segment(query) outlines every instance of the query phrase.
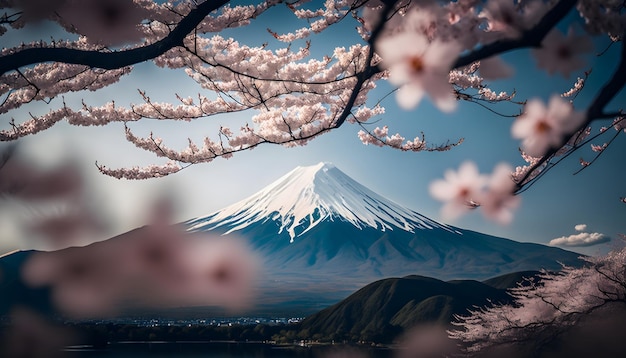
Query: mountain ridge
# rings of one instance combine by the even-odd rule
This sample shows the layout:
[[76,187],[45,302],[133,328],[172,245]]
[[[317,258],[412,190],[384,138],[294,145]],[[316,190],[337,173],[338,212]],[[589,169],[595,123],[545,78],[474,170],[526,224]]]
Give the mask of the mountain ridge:
[[441,224],[379,195],[351,178],[332,164],[322,162],[312,166],[299,166],[251,196],[214,213],[187,221],[191,231],[200,231],[214,229],[221,226],[230,226],[226,234],[240,230],[251,224],[265,221],[269,219],[282,222],[278,234],[285,230],[290,235],[290,243],[325,220],[334,221],[335,219],[348,222],[358,228],[371,227],[382,231],[398,229],[411,232],[420,229],[442,228],[449,231],[454,231],[450,226]]
[[303,275],[323,277],[337,281],[353,281],[352,289],[380,278],[418,274],[444,279],[460,279],[467,278],[484,279],[509,272],[540,269],[557,270],[561,267],[559,262],[571,265],[580,265],[579,254],[553,247],[532,243],[522,243],[440,223],[385,198],[359,183],[330,163],[319,163],[311,166],[298,167],[247,198],[208,215],[189,220],[185,223],[190,231],[239,236],[245,239],[266,258],[268,272],[283,279],[291,273]]

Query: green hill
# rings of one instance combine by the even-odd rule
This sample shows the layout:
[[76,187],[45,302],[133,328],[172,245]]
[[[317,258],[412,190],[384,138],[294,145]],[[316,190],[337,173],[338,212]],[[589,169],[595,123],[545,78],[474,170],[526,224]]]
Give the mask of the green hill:
[[416,275],[399,278],[392,278],[376,281],[364,287],[340,302],[306,318],[302,323],[301,330],[311,336],[322,337],[326,339],[358,341],[390,342],[401,332],[420,323],[438,323],[444,325],[449,325],[455,314],[466,314],[469,308],[486,305],[490,303],[509,303],[511,299],[505,289],[515,286],[524,277],[536,275],[537,271],[525,271],[496,277],[482,282],[471,280],[444,281]]

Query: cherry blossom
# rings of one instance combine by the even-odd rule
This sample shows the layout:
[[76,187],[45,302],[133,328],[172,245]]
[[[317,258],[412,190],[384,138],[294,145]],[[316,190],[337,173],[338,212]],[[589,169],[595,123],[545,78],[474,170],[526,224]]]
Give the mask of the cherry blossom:
[[59,15],[64,23],[67,23],[69,27],[74,28],[81,34],[86,36],[89,41],[93,43],[108,45],[119,45],[131,41],[135,41],[139,39],[142,34],[139,28],[141,21],[146,17],[147,13],[132,0],[66,0],[62,7],[58,11]]
[[517,188],[517,183],[513,180],[514,176],[511,166],[505,163],[498,164],[491,175],[480,174],[474,162],[466,161],[461,166],[458,172],[446,171],[444,178],[430,183],[430,193],[434,198],[444,202],[441,213],[444,218],[451,220],[457,218],[471,209],[480,207],[485,217],[504,225],[509,224],[512,220],[515,209],[519,206],[520,198],[515,195]]
[[64,348],[77,342],[74,332],[43,316],[37,313],[22,307],[16,307],[4,317],[11,319],[11,325],[10,329],[5,329],[3,334],[0,338],[0,354],[4,357],[60,357],[65,356],[61,353]]
[[525,107],[525,112],[517,118],[512,127],[512,134],[514,138],[522,139],[522,150],[531,156],[538,157],[542,156],[551,149],[555,149],[562,145],[564,137],[572,134],[582,124],[585,119],[585,115],[579,112],[575,112],[571,104],[563,100],[558,95],[553,95],[550,99],[547,107],[543,104],[541,100],[535,99],[529,100]]
[[377,45],[385,67],[389,69],[389,82],[400,87],[397,94],[398,103],[406,109],[410,109],[418,105],[424,94],[428,94],[430,98],[439,109],[446,112],[452,112],[456,107],[456,98],[448,81],[448,74],[454,61],[460,52],[460,46],[454,43],[445,43],[437,40],[430,42],[423,36],[416,33],[404,33],[381,39]]
[[578,77],[576,82],[571,89],[568,90],[568,91],[561,94],[561,97],[572,97],[578,94],[583,88],[585,83],[585,79]]
[[509,77],[513,75],[514,69],[504,61],[498,56],[494,57],[491,57],[481,61],[480,64],[480,74],[483,78],[488,80],[492,80]]
[[[590,49],[590,35],[603,34],[618,43],[624,32],[623,2],[612,0],[511,1],[507,0],[411,1],[365,1],[331,0],[320,3],[265,1],[253,5],[231,6],[222,1],[185,1],[161,3],[149,0],[56,0],[51,2],[4,0],[0,4],[7,14],[1,19],[0,30],[21,31],[27,21],[43,18],[57,22],[67,33],[66,38],[36,41],[0,50],[0,113],[11,119],[0,130],[0,141],[12,141],[44,131],[63,121],[75,126],[101,126],[123,121],[127,141],[164,161],[140,167],[113,168],[98,163],[98,168],[104,175],[128,179],[148,179],[174,174],[189,166],[213,161],[269,143],[291,147],[303,145],[346,124],[359,125],[358,137],[363,143],[390,147],[405,151],[446,151],[460,144],[462,139],[438,145],[428,144],[423,133],[383,133],[386,122],[371,130],[371,119],[385,120],[384,94],[377,100],[371,97],[381,80],[387,79],[396,89],[397,102],[405,109],[414,109],[425,95],[443,112],[452,112],[460,100],[478,104],[497,114],[513,116],[527,99],[518,99],[514,90],[502,91],[485,82],[509,76],[514,70],[498,56],[507,53],[534,52],[538,67],[567,76],[584,66],[583,54]],[[575,133],[582,116],[551,100],[544,119],[537,119],[542,107],[532,99],[513,127],[514,138],[522,139],[523,156],[535,158],[513,174],[519,190],[529,185],[564,156],[582,148],[586,132]],[[108,103],[66,102],[64,96],[74,92],[98,91],[113,85],[136,69],[133,65],[148,62],[167,69],[179,69],[198,85],[198,95],[178,95],[174,88],[170,99],[153,100],[149,89],[139,89],[140,103],[130,103],[124,98],[111,98]],[[195,121],[213,117],[228,121],[246,110],[249,115],[245,124],[223,123],[218,130],[200,138],[189,138],[187,146],[172,147],[157,132],[140,136],[134,123],[152,120]],[[625,84],[620,74],[626,70],[622,60],[609,74],[593,78],[605,84],[588,89],[598,93],[584,111],[587,123],[622,115],[612,100]],[[285,5],[298,24],[281,32],[268,28],[267,43],[250,45],[247,38],[229,38],[227,29],[251,25],[263,19],[264,12]],[[316,47],[317,35],[351,21],[356,29],[356,41],[321,51]],[[562,35],[556,27],[570,20],[568,16],[581,18],[585,24],[578,34]],[[569,89],[556,90],[573,101],[583,91],[588,72]],[[501,113],[495,103],[510,102],[513,113]],[[43,105],[46,110],[29,112],[29,107]]]
[[542,42],[541,48],[531,51],[537,61],[537,67],[544,69],[550,74],[558,72],[565,78],[569,77],[571,73],[585,67],[586,63],[579,55],[589,52],[594,48],[590,38],[584,35],[576,35],[572,26],[565,37],[558,29],[554,29],[549,32]]
[[66,0],[22,0],[18,1],[14,4],[24,12],[23,17],[23,21],[27,22],[32,21],[40,21],[49,18],[54,18],[55,12],[59,10]]
[[23,269],[23,276],[26,283],[34,287],[48,286],[53,288],[52,293],[53,301],[60,311],[73,317],[92,317],[111,314],[116,307],[112,304],[120,289],[120,281],[116,280],[115,267],[109,267],[110,263],[102,252],[87,248],[72,248],[59,252],[44,252],[38,253],[31,258]]
[[248,307],[253,303],[252,299],[256,289],[256,283],[259,278],[261,262],[257,256],[245,242],[236,238],[222,238],[210,237],[205,234],[199,236],[194,246],[194,253],[188,256],[190,262],[191,279],[185,294],[186,299],[196,304],[211,305],[217,305],[235,312]]
[[482,196],[482,191],[487,182],[487,177],[479,173],[477,166],[473,162],[465,161],[459,168],[458,172],[447,170],[444,175],[444,179],[437,180],[431,183],[429,189],[431,195],[436,199],[445,202],[441,210],[441,215],[448,220],[454,219],[465,213],[469,210],[478,206],[477,200]]
[[517,347],[519,343],[526,342],[531,344],[536,352],[545,344],[579,322],[582,317],[613,303],[622,304],[626,300],[625,269],[626,248],[621,248],[602,256],[594,257],[582,257],[588,264],[578,268],[565,266],[561,272],[541,272],[536,279],[528,278],[510,292],[515,299],[514,303],[506,305],[494,305],[473,309],[466,315],[456,317],[457,321],[453,323],[459,328],[448,332],[451,338],[462,341],[465,353],[488,352],[488,349],[503,345]]
[[482,14],[487,20],[487,31],[492,34],[497,38],[501,37],[512,38],[518,38],[522,35],[523,31],[533,26],[540,18],[545,10],[544,5],[539,1],[530,1],[523,4],[516,2],[505,0],[491,0],[487,2]]
[[516,188],[516,184],[512,179],[512,167],[505,163],[500,163],[494,170],[488,181],[486,190],[479,200],[483,214],[488,218],[505,225],[510,223],[513,219],[514,215],[514,210],[518,207],[521,200],[519,196],[514,195]]

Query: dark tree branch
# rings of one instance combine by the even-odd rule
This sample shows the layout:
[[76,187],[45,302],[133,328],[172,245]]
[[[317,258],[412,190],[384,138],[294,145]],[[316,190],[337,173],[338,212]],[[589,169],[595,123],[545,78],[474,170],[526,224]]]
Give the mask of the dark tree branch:
[[208,14],[226,4],[229,0],[209,0],[199,4],[196,8],[191,10],[166,37],[150,45],[126,50],[111,52],[90,51],[65,48],[31,48],[0,57],[0,75],[12,70],[16,70],[21,67],[46,62],[60,62],[70,64],[84,65],[95,68],[109,69],[116,69],[146,61],[157,57],[175,47],[183,45],[183,40]]
[[480,60],[512,50],[527,47],[539,47],[543,39],[549,31],[555,27],[557,23],[563,19],[576,4],[579,0],[561,0],[549,11],[547,12],[537,24],[530,29],[523,32],[521,38],[517,39],[501,40],[495,42],[481,47],[459,58],[452,67],[457,68],[466,66]]
[[[620,61],[611,78],[604,85],[586,111],[586,119],[584,123],[580,125],[574,133],[577,133],[590,125],[590,123],[597,119],[606,118],[606,114],[604,113],[604,109],[626,84],[626,44],[622,43],[621,56]],[[526,185],[534,181],[526,182],[530,177],[534,171],[550,161],[561,148],[553,148],[530,168],[526,174],[517,184],[518,188],[517,193],[520,193]],[[575,145],[571,150],[566,153],[564,157],[568,156],[580,147]],[[574,134],[563,138],[562,143],[565,145]]]

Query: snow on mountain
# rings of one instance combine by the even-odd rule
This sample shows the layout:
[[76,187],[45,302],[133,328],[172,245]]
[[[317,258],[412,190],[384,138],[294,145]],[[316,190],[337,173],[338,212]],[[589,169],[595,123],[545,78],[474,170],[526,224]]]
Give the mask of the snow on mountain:
[[437,228],[460,234],[455,228],[438,223],[379,195],[352,179],[330,163],[319,163],[312,166],[298,167],[255,194],[243,200],[214,213],[187,222],[190,231],[203,231],[223,227],[228,228],[225,233],[241,230],[252,224],[272,220],[281,224],[278,233],[287,232],[291,242],[324,221],[341,221],[348,222],[360,229],[367,227],[375,228],[381,231],[399,229],[412,233],[416,230]]

